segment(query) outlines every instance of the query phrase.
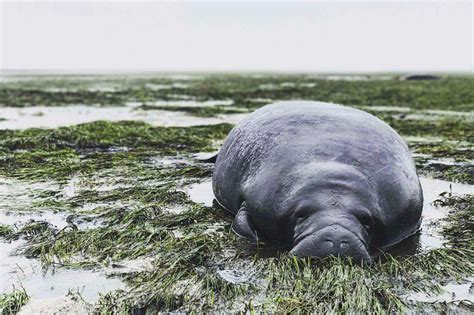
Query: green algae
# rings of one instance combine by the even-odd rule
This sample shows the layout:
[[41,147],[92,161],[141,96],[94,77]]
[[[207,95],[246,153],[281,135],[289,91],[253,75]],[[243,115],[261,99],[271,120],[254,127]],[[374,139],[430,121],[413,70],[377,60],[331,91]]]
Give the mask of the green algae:
[[[320,260],[300,259],[283,254],[274,259],[262,259],[244,260],[246,269],[251,270],[261,281],[239,284],[233,284],[223,280],[215,272],[215,263],[220,260],[220,269],[227,264],[232,267],[239,258],[239,254],[232,255],[226,259],[227,263],[222,263],[223,258],[215,257],[217,248],[209,249],[208,239],[197,244],[195,236],[185,237],[191,242],[189,251],[174,252],[177,244],[169,245],[157,259],[154,270],[134,274],[130,280],[135,287],[135,298],[137,302],[134,306],[127,294],[122,294],[121,299],[116,296],[127,309],[149,309],[163,311],[175,310],[184,311],[225,311],[231,309],[235,311],[298,312],[334,312],[338,313],[357,312],[368,312],[375,313],[398,312],[406,309],[406,302],[403,298],[403,294],[408,291],[425,292],[439,292],[441,282],[449,280],[458,280],[474,272],[472,243],[462,249],[452,248],[449,244],[459,242],[457,233],[450,233],[450,226],[457,225],[457,218],[453,217],[448,220],[449,225],[444,231],[448,236],[450,242],[445,248],[435,250],[400,261],[389,257],[385,261],[377,262],[370,266],[361,266],[340,258],[332,257]],[[218,239],[218,243],[236,241],[230,234]],[[466,215],[462,207],[455,210],[458,215]],[[198,253],[192,250],[196,245],[200,245]],[[456,200],[446,199],[451,204],[458,204]],[[103,301],[100,308],[111,306]],[[414,305],[421,309],[430,305]]]
[[1,106],[20,107],[41,105],[52,106],[62,106],[66,104],[85,104],[90,105],[99,104],[104,106],[124,103],[126,98],[118,93],[108,93],[84,91],[70,92],[51,92],[40,90],[18,89],[0,88],[0,94]]
[[13,237],[14,229],[12,226],[5,224],[0,224],[0,237],[6,239],[10,239]]
[[29,298],[28,294],[26,293],[24,289],[17,289],[19,290],[14,290],[10,293],[0,295],[0,315],[7,315],[16,314],[20,309],[24,305],[28,302]]
[[0,150],[32,150],[36,149],[49,150],[61,148],[74,148],[78,150],[91,149],[107,149],[115,147],[123,147],[132,146],[136,149],[147,148],[153,148],[161,150],[165,153],[182,152],[194,152],[210,150],[211,141],[217,138],[223,139],[232,126],[225,124],[192,127],[188,128],[177,128],[153,127],[146,123],[133,121],[115,122],[99,121],[97,122],[53,129],[2,130],[0,130]]
[[[262,105],[248,100],[257,98],[282,100],[295,99],[315,100],[353,105],[375,106],[384,105],[407,106],[418,109],[445,109],[464,111],[472,110],[474,103],[474,79],[470,76],[444,76],[442,80],[428,81],[403,81],[395,77],[393,80],[378,80],[376,75],[372,80],[360,81],[329,80],[311,75],[266,75],[254,76],[233,74],[235,75],[207,75],[199,77],[199,79],[186,81],[187,87],[173,87],[156,90],[148,88],[145,83],[170,84],[170,79],[150,78],[146,79],[133,77],[103,80],[124,87],[115,91],[90,91],[84,86],[84,82],[76,78],[60,77],[57,81],[33,82],[6,82],[0,89],[0,106],[30,106],[34,105],[59,106],[70,104],[111,105],[123,105],[127,102],[146,102],[159,100],[194,99],[198,101],[215,100],[233,100],[236,106],[254,109]],[[72,90],[46,91],[45,86],[49,87],[52,85],[57,88],[75,88]],[[98,76],[97,83],[101,82]]]
[[173,106],[165,105],[167,106],[149,105],[142,105],[136,109],[147,110],[160,110],[175,111],[184,112],[197,117],[215,117],[221,114],[231,114],[244,113],[248,112],[246,109],[242,109],[238,107],[220,106],[200,106],[202,107],[194,106]]
[[[216,150],[215,141],[224,138],[232,126],[227,124],[181,128],[175,128],[153,127],[145,123],[137,122],[121,122],[115,123],[101,121],[92,123],[54,129],[0,130],[0,174],[23,179],[66,179],[77,173],[90,173],[103,168],[117,167],[143,160],[157,154],[166,155],[186,154]],[[128,150],[129,147],[131,152],[114,152],[122,150]]]
[[[0,130],[0,176],[27,185],[37,181],[51,183],[33,193],[27,206],[30,211],[48,211],[67,214],[65,227],[59,228],[46,220],[38,220],[16,225],[0,224],[0,238],[6,241],[21,239],[26,243],[20,249],[21,254],[41,261],[44,268],[110,268],[125,279],[129,288],[102,295],[96,306],[98,313],[163,312],[259,312],[384,313],[405,311],[409,309],[425,310],[433,306],[425,303],[411,304],[406,300],[407,291],[439,293],[442,284],[472,276],[474,256],[472,222],[473,196],[444,196],[437,202],[452,209],[441,232],[448,242],[442,247],[399,260],[389,255],[369,266],[361,266],[342,258],[300,259],[281,253],[262,259],[267,244],[254,248],[231,232],[232,216],[217,206],[209,207],[193,202],[184,191],[189,184],[210,179],[213,166],[193,159],[192,153],[215,150],[233,126],[226,124],[180,128],[155,127],[141,122],[98,122],[52,129]],[[145,83],[170,84],[173,80],[133,79],[121,82],[125,88],[116,92],[94,92],[83,99],[83,103],[108,105],[109,98],[101,99],[94,94],[113,93],[112,103],[174,99],[171,95],[191,96],[198,100],[232,99],[237,107],[251,110],[266,104],[250,98],[292,99],[299,98],[333,101],[348,104],[409,106],[418,109],[432,108],[472,110],[472,78],[448,77],[435,82],[374,81],[366,82],[330,81],[303,76],[265,76],[257,78],[235,76],[211,76],[189,82],[189,87],[158,90],[147,90]],[[441,167],[431,163],[431,159],[450,158],[457,163],[473,161],[473,135],[468,121],[461,117],[444,117],[434,120],[408,120],[399,113],[373,112],[400,132],[413,150],[419,173],[472,184],[472,165],[456,164]],[[75,102],[82,92],[54,98],[47,94],[27,92],[16,104],[22,106],[39,102],[48,105],[63,105]],[[143,260],[152,259],[152,267],[133,271],[123,271],[115,266],[129,259]],[[169,108],[204,116],[223,114],[224,106],[211,109]],[[228,280],[221,272],[231,270],[243,272],[246,277]],[[33,80],[28,89],[39,90],[45,87]],[[66,84],[61,80],[55,83],[70,88],[83,83]],[[19,90],[22,84],[16,83],[8,89]],[[87,229],[80,225],[84,220],[92,224]],[[262,88],[263,83],[273,85],[271,89]],[[303,85],[314,82],[314,88]],[[444,306],[435,304],[438,311]]]
[[[445,199],[441,201],[455,208],[445,232],[449,242],[446,247],[411,257],[402,261],[390,258],[370,266],[360,266],[339,258],[319,260],[298,259],[283,253],[274,258],[261,259],[253,258],[256,253],[242,248],[241,242],[230,230],[232,219],[226,212],[217,207],[208,208],[190,201],[180,189],[182,184],[175,179],[185,179],[190,182],[210,177],[210,165],[193,162],[189,165],[151,165],[142,159],[125,158],[134,151],[108,152],[109,155],[120,155],[127,165],[108,165],[106,173],[81,173],[88,189],[78,191],[73,197],[61,199],[62,211],[75,209],[83,203],[122,201],[123,205],[113,208],[107,207],[95,211],[103,224],[86,230],[77,229],[74,217],[66,228],[59,229],[46,222],[30,222],[3,235],[7,239],[22,239],[28,242],[22,249],[24,256],[40,259],[45,267],[66,266],[76,268],[104,268],[126,259],[154,258],[153,269],[123,274],[131,290],[111,293],[102,297],[97,305],[98,312],[116,311],[121,312],[142,310],[173,311],[225,311],[231,309],[235,311],[328,312],[374,312],[401,311],[407,307],[403,295],[406,291],[438,292],[440,283],[457,280],[473,273],[473,247],[469,242],[460,247],[449,244],[459,244],[459,233],[450,231],[450,226],[458,226],[463,232],[470,223],[464,219],[459,227],[459,216],[468,217],[465,206],[457,206],[459,202],[472,204],[472,199]],[[216,272],[221,269],[242,267],[246,270],[250,270],[255,280],[236,284],[228,282]],[[125,186],[103,191],[94,189],[95,174],[102,178],[106,174]],[[185,209],[179,213],[171,213],[166,210],[179,205]],[[128,183],[123,177],[113,176],[123,172],[128,176],[134,174]],[[101,164],[99,153],[90,159]],[[140,201],[138,206],[128,205],[131,201]],[[124,170],[129,166],[131,173]]]
[[463,119],[455,119],[448,117],[438,120],[433,121],[413,120],[393,119],[393,117],[383,117],[381,118],[402,135],[419,136],[428,136],[441,137],[450,140],[462,140],[472,142],[474,142],[474,132],[470,126],[472,125],[472,121],[468,121]]
[[467,248],[474,249],[474,195],[454,196],[448,195],[436,201],[437,205],[450,207],[453,209],[450,215],[448,222],[449,223],[443,230],[444,235],[452,241],[453,247],[458,248]]

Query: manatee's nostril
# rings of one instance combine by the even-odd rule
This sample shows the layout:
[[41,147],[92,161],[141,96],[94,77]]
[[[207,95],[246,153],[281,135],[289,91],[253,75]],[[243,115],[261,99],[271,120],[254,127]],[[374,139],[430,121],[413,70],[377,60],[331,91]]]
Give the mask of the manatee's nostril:
[[333,245],[333,241],[329,239],[326,239],[324,242],[325,245],[329,247],[332,247]]
[[332,232],[333,227],[328,227],[317,231],[313,234],[307,235],[295,245],[291,251],[292,254],[302,257],[325,257],[333,255],[334,256],[349,256],[355,259],[370,260],[370,257],[361,238],[345,228],[337,226],[336,234]]
[[347,249],[349,245],[350,244],[346,241],[341,241],[340,244],[340,248],[343,249]]

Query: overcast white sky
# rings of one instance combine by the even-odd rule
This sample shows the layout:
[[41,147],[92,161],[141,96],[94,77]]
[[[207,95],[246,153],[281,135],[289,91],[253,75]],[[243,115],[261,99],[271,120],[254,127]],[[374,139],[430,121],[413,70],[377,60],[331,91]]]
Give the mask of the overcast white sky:
[[458,2],[452,1],[438,2],[388,1],[365,2],[304,2],[217,3],[201,2],[71,2],[67,1],[45,2],[0,2],[1,22],[0,53],[1,69],[133,70],[212,71],[330,71],[345,72],[368,71],[473,71],[473,5],[471,1]]

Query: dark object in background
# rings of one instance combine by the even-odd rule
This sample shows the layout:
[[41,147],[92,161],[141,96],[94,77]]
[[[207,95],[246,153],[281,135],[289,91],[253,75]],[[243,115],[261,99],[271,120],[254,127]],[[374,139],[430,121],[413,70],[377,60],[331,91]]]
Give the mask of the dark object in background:
[[370,254],[398,243],[419,230],[423,201],[422,190],[409,149],[401,137],[389,126],[379,119],[363,111],[339,105],[319,102],[289,101],[265,106],[251,114],[230,132],[217,156],[213,177],[213,191],[218,203],[235,215],[232,228],[237,234],[257,242],[262,240],[286,245],[296,256],[313,256],[322,257],[332,255],[350,256],[357,260],[370,261]]
[[415,74],[411,75],[408,75],[403,78],[403,80],[414,80],[412,81],[419,80],[438,80],[441,78],[439,77],[434,75],[426,74]]

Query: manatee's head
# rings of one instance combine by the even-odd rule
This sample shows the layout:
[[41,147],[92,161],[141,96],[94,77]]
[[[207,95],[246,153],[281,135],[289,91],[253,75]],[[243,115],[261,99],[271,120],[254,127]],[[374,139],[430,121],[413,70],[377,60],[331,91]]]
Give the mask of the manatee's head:
[[329,212],[325,213],[314,213],[310,215],[303,215],[296,218],[295,231],[291,253],[300,257],[313,257],[340,256],[349,256],[355,261],[362,261],[369,262],[371,259],[369,253],[369,227],[370,216],[364,214],[359,218],[351,214],[336,211],[333,213]]
[[298,177],[294,178],[288,196],[293,202],[290,208],[292,227],[292,246],[291,253],[297,256],[304,257],[348,256],[357,261],[370,261],[369,246],[374,225],[374,213],[377,213],[377,200],[375,190],[363,174],[351,166],[334,163],[319,163],[315,166],[309,165],[311,167],[298,172]]

